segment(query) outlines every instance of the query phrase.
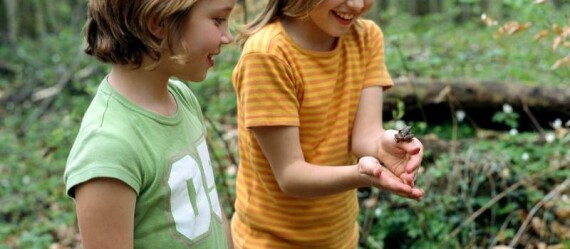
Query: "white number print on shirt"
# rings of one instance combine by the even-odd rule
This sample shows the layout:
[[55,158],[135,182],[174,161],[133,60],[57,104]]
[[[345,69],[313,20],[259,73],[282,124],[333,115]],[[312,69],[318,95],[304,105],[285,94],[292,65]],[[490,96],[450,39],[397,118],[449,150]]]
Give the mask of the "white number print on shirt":
[[[176,230],[191,240],[195,240],[209,231],[212,211],[221,220],[221,210],[215,184],[214,177],[207,146],[204,141],[197,147],[202,167],[190,156],[186,156],[173,164],[171,170],[168,182],[171,192],[170,202],[172,215],[176,224]],[[207,184],[203,185],[203,175]],[[195,190],[195,194],[190,192]]]

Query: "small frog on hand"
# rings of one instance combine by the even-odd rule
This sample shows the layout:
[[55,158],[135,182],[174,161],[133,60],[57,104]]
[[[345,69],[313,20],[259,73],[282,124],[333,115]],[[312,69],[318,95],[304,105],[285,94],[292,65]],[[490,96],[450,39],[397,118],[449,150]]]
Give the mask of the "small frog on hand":
[[406,142],[407,143],[411,142],[414,137],[415,137],[413,133],[411,131],[411,126],[405,126],[405,127],[399,130],[398,129],[398,133],[394,135],[396,143],[402,142]]

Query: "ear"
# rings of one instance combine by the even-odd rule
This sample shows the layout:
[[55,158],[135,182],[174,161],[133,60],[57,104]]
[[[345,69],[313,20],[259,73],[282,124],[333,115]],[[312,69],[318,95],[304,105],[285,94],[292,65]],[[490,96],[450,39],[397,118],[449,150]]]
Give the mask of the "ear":
[[150,32],[156,37],[161,39],[164,38],[164,30],[163,26],[158,23],[156,19],[151,19],[147,25]]

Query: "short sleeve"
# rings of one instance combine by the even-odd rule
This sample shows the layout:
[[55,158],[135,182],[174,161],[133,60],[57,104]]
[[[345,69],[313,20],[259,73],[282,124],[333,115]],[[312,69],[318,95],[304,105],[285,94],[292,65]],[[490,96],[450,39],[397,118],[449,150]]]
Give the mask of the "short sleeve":
[[363,87],[374,86],[381,86],[385,88],[385,89],[391,87],[393,84],[385,63],[384,50],[384,45],[383,34],[380,28],[372,21],[366,21],[366,27],[367,43],[368,49],[365,51],[371,51],[366,68],[366,76],[365,81]]
[[140,171],[136,167],[136,160],[129,155],[135,155],[129,148],[128,143],[124,143],[118,139],[114,139],[108,134],[97,132],[90,132],[85,134],[81,138],[73,147],[69,156],[64,174],[64,180],[66,187],[66,192],[68,196],[75,198],[75,187],[80,184],[96,178],[112,178],[123,182],[132,188],[138,195],[140,191],[142,178]]
[[287,65],[285,61],[274,55],[259,53],[251,53],[242,56],[236,70],[234,77],[234,84],[238,95],[238,99],[244,118],[246,127],[267,126],[299,126],[299,102],[291,68]]

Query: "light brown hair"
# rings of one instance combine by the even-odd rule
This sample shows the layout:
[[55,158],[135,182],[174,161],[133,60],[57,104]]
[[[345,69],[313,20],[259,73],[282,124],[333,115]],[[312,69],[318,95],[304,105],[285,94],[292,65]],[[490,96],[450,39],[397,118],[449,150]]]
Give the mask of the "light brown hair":
[[268,0],[268,1],[264,8],[254,20],[247,24],[240,30],[238,35],[236,38],[236,42],[242,47],[249,37],[266,25],[279,19],[285,17],[299,18],[306,17],[313,8],[319,4],[322,0]]
[[[172,58],[183,64],[187,59],[184,55],[187,49],[183,43],[184,25],[192,6],[198,0],[89,0],[87,21],[85,25],[85,32],[86,44],[85,53],[93,56],[104,62],[125,65],[131,65],[137,68],[141,67],[145,55],[156,63],[162,57],[162,53],[166,48],[172,53]],[[151,30],[152,24],[160,26],[164,32],[159,38]]]

